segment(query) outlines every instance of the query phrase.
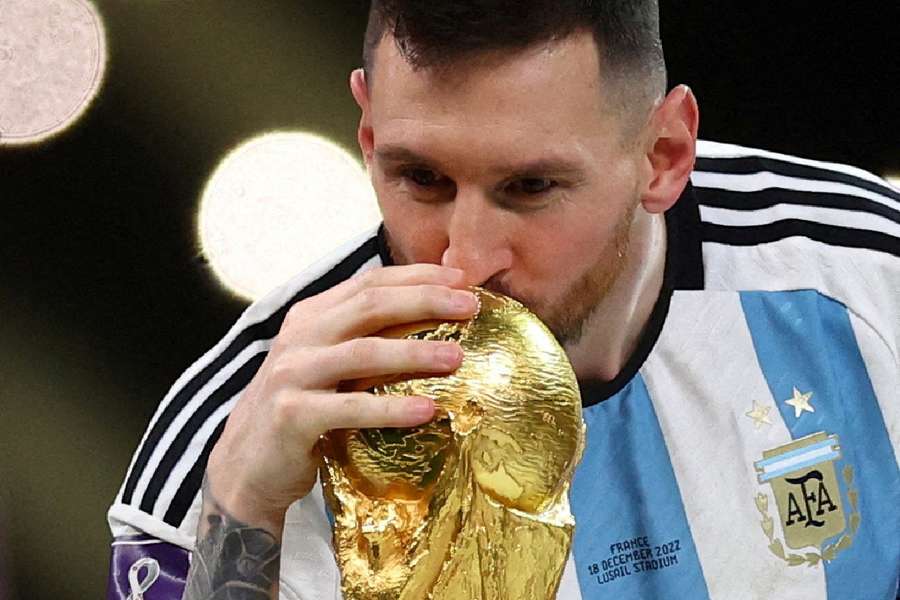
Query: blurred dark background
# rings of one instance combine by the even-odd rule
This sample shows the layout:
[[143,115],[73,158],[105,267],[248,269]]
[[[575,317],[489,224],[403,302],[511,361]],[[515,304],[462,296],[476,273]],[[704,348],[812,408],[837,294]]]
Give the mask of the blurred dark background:
[[[0,544],[6,564],[0,571],[14,599],[101,598],[105,592],[109,536],[104,516],[155,406],[181,371],[224,333],[246,304],[223,290],[200,255],[194,227],[197,204],[206,179],[228,150],[251,136],[273,129],[300,129],[319,133],[354,151],[357,114],[345,82],[351,69],[359,65],[366,10],[364,0],[170,1],[94,0],[106,24],[108,61],[104,85],[94,103],[74,128],[32,147],[0,147]],[[885,3],[724,3],[663,1],[661,8],[670,82],[691,84],[701,104],[701,137],[857,165],[879,174],[900,172],[897,13]]]

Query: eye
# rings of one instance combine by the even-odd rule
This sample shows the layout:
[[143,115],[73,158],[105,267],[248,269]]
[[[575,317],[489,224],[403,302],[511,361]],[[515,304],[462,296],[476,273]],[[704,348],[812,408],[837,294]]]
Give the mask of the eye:
[[411,168],[403,171],[402,175],[407,178],[420,187],[432,187],[444,184],[445,182],[445,178],[434,171],[426,168]]
[[508,191],[513,194],[535,195],[543,193],[558,185],[558,182],[547,178],[528,177],[517,180],[509,184]]

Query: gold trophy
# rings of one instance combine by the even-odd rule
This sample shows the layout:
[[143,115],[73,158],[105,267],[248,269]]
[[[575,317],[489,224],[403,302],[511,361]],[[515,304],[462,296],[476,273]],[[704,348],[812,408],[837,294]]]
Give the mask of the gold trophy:
[[325,458],[322,474],[326,498],[334,517],[334,546],[345,600],[549,600],[555,597],[572,541],[575,524],[568,503],[568,488],[583,447],[584,433],[578,384],[564,351],[541,321],[515,300],[475,288],[480,305],[478,313],[468,321],[419,323],[383,331],[382,336],[458,341],[465,354],[459,370],[448,376],[411,376],[353,382],[351,389],[368,389],[378,394],[421,395],[433,397],[438,411],[433,422],[411,429],[335,430],[323,437],[321,449]]

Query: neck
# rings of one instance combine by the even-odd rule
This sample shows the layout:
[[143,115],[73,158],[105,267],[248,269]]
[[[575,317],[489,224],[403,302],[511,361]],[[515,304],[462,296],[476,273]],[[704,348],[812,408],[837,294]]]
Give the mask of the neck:
[[582,379],[598,379],[609,381],[615,378],[635,351],[662,288],[666,253],[666,228],[663,214],[649,214],[638,206],[632,223],[630,242],[622,270],[615,282],[585,323],[582,335],[578,343],[564,347],[578,377]]

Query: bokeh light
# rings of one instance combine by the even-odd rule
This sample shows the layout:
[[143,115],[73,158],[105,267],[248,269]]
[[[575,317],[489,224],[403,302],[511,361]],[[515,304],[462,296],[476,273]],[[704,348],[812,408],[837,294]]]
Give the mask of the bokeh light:
[[884,176],[884,179],[897,190],[900,190],[900,172],[895,173],[889,173]]
[[106,43],[103,23],[93,4],[85,0],[1,0],[0,5],[0,146],[36,143],[61,132],[78,120],[100,89],[106,65]]
[[347,151],[319,136],[301,132],[275,132],[261,135],[242,144],[228,154],[213,173],[202,195],[198,219],[198,231],[203,252],[217,277],[229,290],[246,299],[256,299],[321,258],[337,246],[376,226],[381,218],[369,179],[362,167]]

